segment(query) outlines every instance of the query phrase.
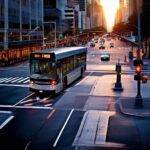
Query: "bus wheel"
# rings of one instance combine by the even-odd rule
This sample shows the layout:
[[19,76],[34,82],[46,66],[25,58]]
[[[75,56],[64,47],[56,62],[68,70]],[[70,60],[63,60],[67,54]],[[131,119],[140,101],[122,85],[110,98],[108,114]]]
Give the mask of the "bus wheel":
[[81,68],[81,79],[83,76],[83,72],[84,72],[83,68]]
[[56,92],[55,91],[51,91],[51,97],[54,98],[56,96]]
[[63,89],[66,89],[67,87],[67,77],[65,77],[63,83]]

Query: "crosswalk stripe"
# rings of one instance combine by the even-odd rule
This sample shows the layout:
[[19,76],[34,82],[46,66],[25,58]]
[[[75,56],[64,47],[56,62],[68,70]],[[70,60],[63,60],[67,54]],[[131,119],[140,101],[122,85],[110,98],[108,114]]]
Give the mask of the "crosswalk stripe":
[[0,84],[1,83],[7,79],[9,78],[1,78],[0,80]]
[[25,78],[17,82],[20,83],[24,81],[25,83],[25,79],[26,80],[30,78],[28,77]]
[[13,77],[13,78],[4,82],[4,83],[8,83],[17,79],[18,78],[20,77]]
[[8,83],[6,82],[10,80],[14,78],[12,77],[10,77],[3,81],[4,82]]
[[29,79],[26,81],[22,83],[28,83],[30,80]]
[[23,77],[21,77],[15,80],[11,81],[11,83],[13,83],[19,80],[23,79]]

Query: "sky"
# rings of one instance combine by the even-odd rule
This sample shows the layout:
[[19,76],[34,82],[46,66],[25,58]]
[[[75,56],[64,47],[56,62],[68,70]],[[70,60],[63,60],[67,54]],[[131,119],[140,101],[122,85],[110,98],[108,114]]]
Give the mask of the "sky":
[[107,29],[108,32],[111,32],[115,22],[116,13],[118,8],[119,8],[119,0],[101,0],[101,2],[100,0],[101,4],[103,7],[106,21]]

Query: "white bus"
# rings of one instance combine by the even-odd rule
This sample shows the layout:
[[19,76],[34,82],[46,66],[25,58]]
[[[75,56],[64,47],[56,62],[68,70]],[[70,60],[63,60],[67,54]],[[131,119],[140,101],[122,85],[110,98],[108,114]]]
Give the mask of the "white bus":
[[70,84],[78,78],[82,76],[86,68],[86,60],[87,48],[85,47],[67,47],[63,48],[60,48],[48,49],[31,53],[30,58],[30,80],[29,87],[30,91],[32,91],[39,94],[42,93],[47,93],[47,92],[53,95],[57,94],[58,93],[64,89]]

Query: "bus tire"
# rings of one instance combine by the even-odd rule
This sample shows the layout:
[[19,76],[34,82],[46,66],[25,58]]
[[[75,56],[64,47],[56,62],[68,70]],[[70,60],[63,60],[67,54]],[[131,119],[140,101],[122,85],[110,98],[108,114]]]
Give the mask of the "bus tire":
[[81,76],[80,76],[82,79],[83,75],[84,70],[82,66],[81,71]]
[[68,76],[64,77],[63,84],[63,89],[66,89],[67,87],[67,77]]

